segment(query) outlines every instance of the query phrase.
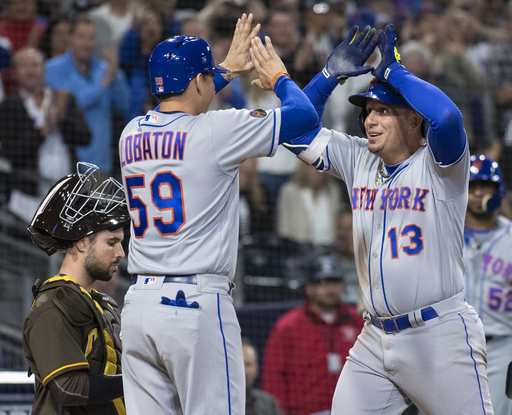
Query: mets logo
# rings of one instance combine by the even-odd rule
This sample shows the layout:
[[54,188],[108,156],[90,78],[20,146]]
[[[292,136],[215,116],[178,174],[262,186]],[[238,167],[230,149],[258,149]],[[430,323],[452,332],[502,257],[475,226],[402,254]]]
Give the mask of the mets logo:
[[146,277],[144,280],[144,285],[150,285],[155,283],[156,279],[156,277]]
[[256,109],[251,112],[250,115],[254,117],[261,118],[266,117],[267,115],[266,111],[265,111],[262,109]]

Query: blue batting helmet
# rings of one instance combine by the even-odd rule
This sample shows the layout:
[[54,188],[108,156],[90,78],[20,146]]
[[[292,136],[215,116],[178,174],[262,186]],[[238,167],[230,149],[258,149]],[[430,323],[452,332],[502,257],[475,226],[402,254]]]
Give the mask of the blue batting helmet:
[[159,43],[154,49],[149,59],[149,71],[151,91],[155,95],[176,93],[184,91],[190,81],[195,75],[205,72],[228,73],[228,70],[219,66],[215,65],[210,45],[204,40],[200,38],[192,36],[175,36]]
[[366,103],[368,99],[374,99],[378,101],[393,105],[410,108],[410,106],[401,95],[397,92],[388,84],[382,82],[376,78],[373,79],[368,86],[367,92],[359,94],[352,95],[348,98],[349,102],[357,106],[364,108],[366,107]]
[[503,182],[501,170],[497,162],[491,158],[484,155],[474,155],[469,158],[471,163],[470,170],[470,182],[479,180],[484,181],[489,181],[497,184],[497,189],[493,195],[483,200],[482,205],[484,211],[490,213],[499,208],[506,194],[506,190]]
[[[359,94],[352,95],[348,97],[349,102],[362,108],[361,112],[358,119],[360,128],[366,136],[366,133],[364,123],[367,116],[366,105],[368,99],[373,99],[388,104],[413,109],[402,96],[391,85],[381,82],[378,78],[373,78],[368,87],[367,92]],[[425,138],[426,132],[425,122],[423,122],[422,129],[422,133]]]

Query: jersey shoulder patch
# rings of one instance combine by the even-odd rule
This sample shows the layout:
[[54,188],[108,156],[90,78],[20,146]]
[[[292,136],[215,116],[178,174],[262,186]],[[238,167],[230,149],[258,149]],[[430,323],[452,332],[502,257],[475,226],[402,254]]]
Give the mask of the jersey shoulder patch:
[[261,109],[254,109],[250,114],[251,116],[259,118],[263,118],[267,116],[267,112],[265,110]]

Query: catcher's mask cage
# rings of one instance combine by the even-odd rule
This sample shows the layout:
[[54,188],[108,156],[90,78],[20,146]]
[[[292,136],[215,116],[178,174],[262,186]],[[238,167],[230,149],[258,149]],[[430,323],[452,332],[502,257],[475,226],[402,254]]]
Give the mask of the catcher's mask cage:
[[56,252],[63,252],[73,242],[77,241],[88,235],[107,229],[113,230],[124,226],[130,219],[125,199],[124,189],[116,179],[110,178],[98,185],[99,170],[96,165],[79,161],[77,165],[77,173],[62,178],[51,188],[36,212],[28,228],[31,238],[35,245],[50,255]]
[[482,207],[485,212],[490,213],[499,208],[506,195],[506,191],[502,176],[501,168],[495,160],[485,155],[472,155],[470,158],[470,177],[469,179],[470,183],[474,181],[483,181],[495,183],[496,190],[492,196],[486,196],[482,202]]

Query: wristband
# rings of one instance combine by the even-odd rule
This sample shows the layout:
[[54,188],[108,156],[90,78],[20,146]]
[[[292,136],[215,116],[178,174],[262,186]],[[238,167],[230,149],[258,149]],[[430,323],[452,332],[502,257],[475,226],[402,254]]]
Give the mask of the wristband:
[[277,80],[280,76],[284,75],[290,78],[289,74],[283,71],[279,72],[273,77],[273,78],[271,82],[271,87],[273,91],[274,89],[274,87]]

